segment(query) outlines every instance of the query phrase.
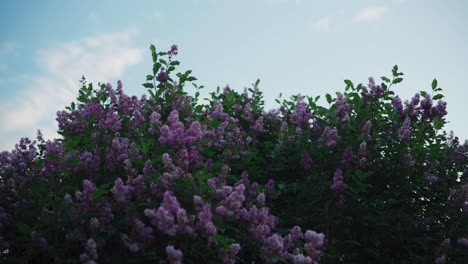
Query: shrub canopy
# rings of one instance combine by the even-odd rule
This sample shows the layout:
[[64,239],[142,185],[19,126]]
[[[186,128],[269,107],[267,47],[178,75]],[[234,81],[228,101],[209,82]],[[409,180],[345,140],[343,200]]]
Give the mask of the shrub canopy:
[[[258,81],[241,93],[227,87],[214,91],[205,103],[199,100],[201,86],[197,86],[191,71],[174,74],[179,63],[175,58],[178,52],[175,44],[168,52],[159,52],[151,45],[153,70],[143,85],[149,94],[139,97],[126,95],[119,80],[116,90],[109,84],[89,85],[83,77],[77,100],[56,115],[61,139],[45,141],[39,131],[36,142],[23,137],[13,151],[0,153],[0,262],[15,263],[210,263],[408,263],[460,263],[468,258],[468,143],[461,144],[458,138],[442,130],[447,112],[441,89],[435,79],[429,92],[422,91],[403,103],[393,90],[404,76],[395,65],[391,78],[383,77],[380,85],[371,77],[367,85],[355,85],[346,79],[344,92],[325,96],[328,106],[319,106],[317,97],[296,95],[289,99],[278,99],[279,108],[266,112]],[[183,89],[192,84],[197,92],[192,96]]]

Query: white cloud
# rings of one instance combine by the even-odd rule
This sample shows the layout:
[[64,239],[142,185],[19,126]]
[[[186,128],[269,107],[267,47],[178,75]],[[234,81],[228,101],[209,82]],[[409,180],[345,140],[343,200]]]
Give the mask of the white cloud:
[[131,41],[136,32],[130,28],[119,32],[90,37],[86,37],[79,40],[63,43],[45,50],[37,51],[37,63],[44,69],[44,74],[27,77],[29,86],[24,89],[15,97],[0,106],[0,150],[12,148],[19,138],[23,136],[33,137],[37,129],[43,130],[46,138],[57,137],[56,130],[55,114],[57,110],[62,109],[75,99],[80,85],[78,81],[83,74],[89,82],[95,83],[100,81],[105,82],[111,79],[119,78],[128,67],[141,61],[144,49],[133,47]]
[[[287,0],[268,0],[269,3],[274,4],[285,4],[293,1]],[[294,3],[297,4],[301,4],[302,0],[295,0]]]
[[384,16],[387,10],[387,8],[383,7],[369,7],[362,9],[355,17],[354,15],[353,21],[358,22],[372,21],[380,19]]
[[161,12],[157,10],[152,10],[154,11],[151,11],[145,14],[145,18],[148,20],[160,20],[162,17]]
[[12,42],[2,42],[4,43],[0,43],[0,72],[7,70],[8,66],[5,62],[7,60],[6,57],[12,54],[17,50],[18,46],[16,43]]
[[329,18],[322,18],[318,20],[313,22],[311,25],[314,30],[317,31],[326,31],[330,29],[330,22],[331,22]]

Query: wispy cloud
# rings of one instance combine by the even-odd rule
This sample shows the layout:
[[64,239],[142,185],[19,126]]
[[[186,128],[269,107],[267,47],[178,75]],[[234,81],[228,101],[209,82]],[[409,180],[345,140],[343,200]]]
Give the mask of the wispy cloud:
[[67,105],[76,97],[79,86],[78,79],[84,74],[88,81],[96,82],[119,78],[128,67],[142,61],[143,49],[133,47],[131,41],[136,32],[130,28],[120,32],[100,35],[93,37],[86,37],[76,41],[67,42],[48,49],[37,51],[37,62],[44,70],[44,74],[25,77],[30,85],[15,97],[0,106],[0,149],[9,149],[22,136],[34,136],[36,129],[44,130],[44,136],[49,138],[57,136],[55,132],[55,112]]
[[8,65],[4,62],[6,61],[6,57],[13,53],[17,50],[18,46],[16,43],[12,42],[2,42],[4,43],[0,43],[0,72],[5,71],[8,67]]
[[387,12],[387,8],[385,7],[379,6],[381,7],[368,7],[363,9],[358,12],[358,14],[353,17],[353,21],[356,22],[360,22],[373,21],[381,19],[385,14]]
[[294,2],[296,4],[301,4],[302,0],[268,0],[266,1],[272,4],[285,4]]
[[312,28],[316,31],[326,31],[330,29],[330,22],[331,24],[330,18],[322,18],[318,20],[313,22],[311,25]]
[[151,20],[158,20],[162,18],[161,12],[157,10],[153,10],[153,11],[148,12],[145,16],[146,19]]

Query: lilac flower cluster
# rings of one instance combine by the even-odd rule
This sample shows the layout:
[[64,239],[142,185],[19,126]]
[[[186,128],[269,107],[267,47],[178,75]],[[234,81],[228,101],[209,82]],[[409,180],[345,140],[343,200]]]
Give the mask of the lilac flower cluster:
[[171,58],[173,56],[178,55],[178,46],[174,44],[174,46],[173,44],[168,52],[169,57]]
[[331,187],[331,189],[335,194],[337,201],[338,202],[336,202],[338,206],[343,206],[344,204],[344,192],[348,185],[344,183],[344,179],[343,175],[342,170],[338,168],[335,172],[334,175],[333,180],[333,184]]
[[410,139],[411,133],[411,122],[410,118],[406,118],[402,125],[398,130],[397,135],[399,140],[402,141],[407,141]]
[[338,134],[338,131],[334,128],[329,127],[325,127],[325,128],[320,138],[319,137],[319,142],[322,147],[335,147],[337,144],[340,137]]
[[393,97],[391,101],[394,111],[400,115],[404,114],[403,113],[403,105],[401,99],[398,97]]
[[153,226],[158,228],[162,232],[170,236],[174,236],[177,234],[182,234],[193,235],[193,229],[191,226],[185,210],[181,208],[176,198],[171,192],[167,191],[164,194],[163,202],[158,209],[145,209],[144,214],[150,219]]
[[348,102],[347,103],[347,98],[346,98],[340,93],[338,93],[337,98],[336,104],[335,115],[341,123],[342,122],[346,122],[350,120],[350,116],[349,116],[351,109],[351,108]]
[[302,97],[298,97],[294,110],[291,114],[290,120],[292,124],[302,128],[310,126],[310,121],[313,116],[313,114],[306,103],[304,102],[304,98]]

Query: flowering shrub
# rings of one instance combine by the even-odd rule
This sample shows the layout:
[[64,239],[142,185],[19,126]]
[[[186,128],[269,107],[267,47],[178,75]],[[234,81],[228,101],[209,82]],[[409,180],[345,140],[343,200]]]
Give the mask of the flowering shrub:
[[[467,258],[468,234],[468,143],[461,144],[458,138],[441,130],[445,124],[446,106],[436,80],[432,84],[431,94],[423,91],[404,103],[390,88],[404,79],[396,66],[392,69],[392,80],[383,76],[381,85],[371,78],[367,86],[346,80],[345,92],[325,96],[330,107],[318,106],[319,97],[294,96],[289,100],[277,100],[280,108],[266,111],[257,82],[241,94],[227,87],[212,93],[206,104],[199,102],[199,90],[191,71],[175,74],[178,50],[174,44],[168,52],[159,52],[151,45],[153,70],[143,85],[149,93],[140,97],[125,95],[121,81],[115,89],[109,84],[91,85],[83,78],[77,101],[56,115],[61,139],[45,141],[39,131],[37,141],[22,138],[13,151],[0,153],[0,260],[12,263],[147,263],[319,263],[460,263]],[[191,84],[197,89],[195,95],[186,94],[184,87]]]

